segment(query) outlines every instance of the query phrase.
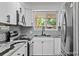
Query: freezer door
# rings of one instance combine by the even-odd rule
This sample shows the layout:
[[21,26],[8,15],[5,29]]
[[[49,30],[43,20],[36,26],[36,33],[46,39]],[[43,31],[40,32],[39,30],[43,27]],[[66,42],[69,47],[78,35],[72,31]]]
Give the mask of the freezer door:
[[66,54],[71,55],[73,52],[73,15],[72,17],[73,13],[72,11],[74,10],[70,7],[70,4],[72,3],[67,3],[65,6],[65,12],[63,16],[64,18],[63,24],[64,23],[63,25],[62,23],[62,48],[65,52]]

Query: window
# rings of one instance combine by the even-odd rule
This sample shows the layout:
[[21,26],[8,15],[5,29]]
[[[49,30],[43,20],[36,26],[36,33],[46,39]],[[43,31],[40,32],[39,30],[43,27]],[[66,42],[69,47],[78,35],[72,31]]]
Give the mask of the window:
[[57,13],[53,11],[38,11],[36,12],[37,11],[33,12],[35,21],[35,28],[38,29],[42,28],[43,26],[47,29],[56,29],[57,25],[56,27],[57,23]]

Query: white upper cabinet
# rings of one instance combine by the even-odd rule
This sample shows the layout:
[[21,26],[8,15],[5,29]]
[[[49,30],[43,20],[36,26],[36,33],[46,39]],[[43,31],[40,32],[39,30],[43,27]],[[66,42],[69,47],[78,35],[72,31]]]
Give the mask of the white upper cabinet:
[[10,24],[15,24],[15,26],[17,22],[16,21],[16,11],[18,6],[19,8],[18,3],[9,3],[8,9],[9,7],[8,13],[9,13],[11,17],[10,20]]
[[[17,25],[18,22],[18,25],[27,26],[32,26],[33,25],[32,16],[32,9],[31,11],[30,7],[26,6],[29,8],[25,8],[26,5],[23,5],[23,3],[17,2],[1,2],[0,5],[0,12],[1,10],[0,15],[0,22],[3,23],[10,24]],[[19,17],[18,16],[19,20],[17,23],[17,15],[16,11],[18,11]]]
[[27,8],[26,9],[26,26],[33,26],[32,14],[32,10]]
[[7,18],[8,12],[7,13],[8,9],[8,5],[7,4],[9,3],[2,3],[1,1],[0,6],[0,22],[5,22],[3,23],[7,22]]
[[0,5],[0,22],[8,24],[11,24],[16,25],[17,23],[17,17],[16,12],[18,9],[19,17],[19,23],[21,23],[21,25],[26,25],[22,22],[26,22],[22,19],[25,19],[25,9],[23,5],[21,3],[17,2],[1,2]]
[[[7,9],[6,11],[7,7],[6,8],[7,4],[5,3],[0,3],[0,22],[4,22],[2,21],[6,22],[7,16],[6,18],[7,15],[7,11],[6,13]],[[5,7],[5,8],[4,9],[4,7]]]
[[19,23],[18,21],[19,25],[26,26],[26,20],[25,22],[26,18],[25,13],[25,9],[23,5],[21,4],[23,3],[19,3],[19,8],[17,7],[18,8],[19,18]]
[[[0,5],[0,12],[1,10],[0,15],[0,22],[13,24],[16,24],[16,3],[10,2],[11,3],[7,2],[1,2]],[[9,23],[9,21],[10,21],[10,22]]]

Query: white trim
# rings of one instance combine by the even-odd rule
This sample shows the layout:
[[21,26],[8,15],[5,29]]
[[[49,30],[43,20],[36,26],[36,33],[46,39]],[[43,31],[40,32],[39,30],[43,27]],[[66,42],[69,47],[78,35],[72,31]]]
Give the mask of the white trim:
[[65,10],[32,10],[33,12],[36,11],[53,11],[57,12],[61,11],[61,12]]
[[79,27],[78,22],[78,3],[76,1],[76,15],[75,13],[76,19],[76,47],[77,57],[78,55],[78,25]]
[[75,2],[73,4],[73,54],[76,56],[78,56],[78,4],[79,3]]
[[[58,24],[59,26],[58,21],[58,12],[56,15],[56,21],[57,21],[56,25],[56,29],[45,29],[45,31],[58,31]],[[41,30],[43,29],[39,28],[37,28],[39,29],[35,28],[35,19],[33,17],[34,21],[34,26],[33,24],[34,30],[42,31]],[[36,10],[35,12],[37,12]],[[32,10],[32,12],[33,12],[33,11]],[[49,12],[50,12],[50,11],[49,10]]]

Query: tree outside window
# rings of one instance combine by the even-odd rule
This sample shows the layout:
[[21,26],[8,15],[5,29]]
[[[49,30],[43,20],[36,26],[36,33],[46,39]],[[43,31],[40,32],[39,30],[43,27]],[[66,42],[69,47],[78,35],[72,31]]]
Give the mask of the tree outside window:
[[37,28],[38,29],[43,27],[43,26],[47,29],[56,29],[57,20],[56,17],[56,12],[54,15],[52,11],[52,13],[50,12],[47,13],[43,12],[39,12],[38,14],[38,11],[35,15],[35,28]]

